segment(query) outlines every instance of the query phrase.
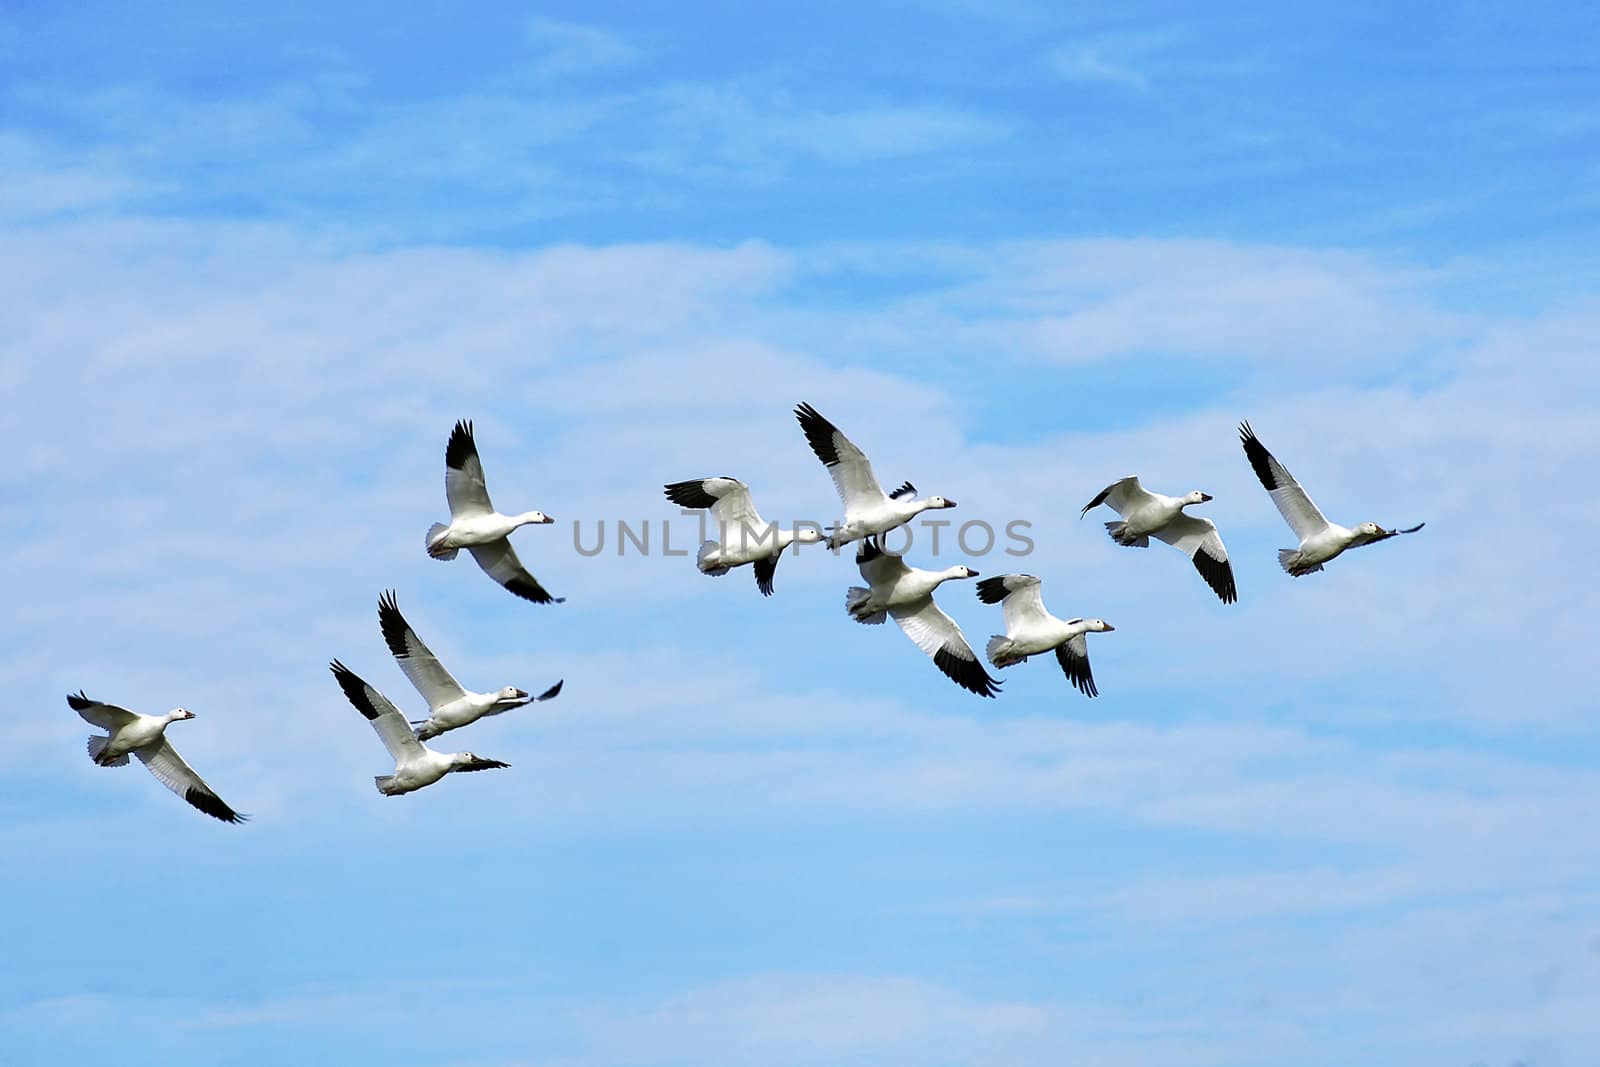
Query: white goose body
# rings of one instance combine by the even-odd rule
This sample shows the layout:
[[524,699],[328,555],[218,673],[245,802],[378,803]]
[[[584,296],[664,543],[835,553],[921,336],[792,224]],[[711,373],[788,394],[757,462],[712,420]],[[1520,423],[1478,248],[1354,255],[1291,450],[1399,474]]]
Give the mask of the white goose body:
[[1002,603],[1006,634],[991,637],[986,650],[991,663],[1001,669],[1023,662],[1032,655],[1053,651],[1069,682],[1090,698],[1099,695],[1089,664],[1086,634],[1093,632],[1112,632],[1115,628],[1101,619],[1061,619],[1049,613],[1043,606],[1039,578],[1025,574],[1008,574],[985,579],[977,584],[977,596],[986,604]]
[[932,594],[945,581],[975,577],[977,572],[961,565],[934,572],[906,566],[901,558],[884,552],[871,541],[862,542],[856,557],[859,569],[869,587],[851,587],[846,594],[846,611],[857,622],[876,626],[892,616],[905,634],[927,655],[944,674],[961,687],[980,696],[993,697],[999,692],[1000,682],[987,674],[956,623],[936,605]]
[[525,525],[546,524],[553,521],[541,512],[532,511],[514,515],[506,515],[496,512],[455,516],[449,524],[434,532],[428,543],[429,555],[442,559],[445,552],[484,545],[503,540],[512,532]]
[[[972,578],[977,573],[964,566],[952,567],[937,571],[926,570],[903,565],[898,568],[887,568],[889,576],[870,585],[864,598],[858,598],[848,605],[848,612],[860,622],[864,616],[886,613],[890,609],[916,605],[932,597],[936,589],[948,580]],[[858,563],[864,562],[858,553]]]
[[1236,585],[1226,549],[1214,523],[1202,517],[1188,515],[1184,508],[1211,501],[1210,495],[1197,490],[1176,498],[1144,489],[1137,476],[1129,476],[1109,485],[1083,508],[1079,518],[1095,507],[1104,504],[1114,509],[1123,519],[1105,523],[1109,536],[1119,544],[1128,547],[1147,547],[1151,535],[1177,548],[1190,558],[1197,571],[1225,604],[1237,601]]
[[119,757],[124,757],[163,739],[166,727],[173,722],[186,720],[193,713],[186,713],[186,709],[179,708],[160,715],[131,714],[135,717],[124,726],[112,730],[95,761],[106,766]]
[[508,540],[510,533],[525,525],[554,523],[554,519],[537,510],[508,515],[496,512],[489,496],[470,421],[462,420],[456,422],[446,447],[446,492],[452,520],[447,524],[436,523],[427,531],[426,550],[433,559],[453,560],[462,548],[468,549],[482,570],[513,594],[537,604],[560,603],[565,598],[553,597],[523,565]]
[[739,566],[752,563],[759,591],[766,596],[772,595],[775,569],[785,549],[796,543],[814,543],[822,539],[821,533],[813,527],[786,529],[764,520],[754,506],[747,485],[732,477],[715,477],[671,483],[664,486],[664,496],[684,509],[709,509],[715,525],[706,531],[717,535],[702,544],[697,557],[697,567],[704,574],[718,577]]
[[164,734],[170,723],[195,719],[194,713],[181,707],[161,715],[145,715],[90,699],[81,691],[67,697],[68,705],[87,722],[109,732],[105,735],[92,735],[88,741],[88,752],[93,762],[102,767],[126,766],[130,755],[137,757],[163,785],[197,809],[224,822],[235,823],[246,821],[249,817],[232,810],[183,759]]
[[1328,521],[1295,478],[1257,439],[1246,421],[1240,425],[1241,444],[1256,474],[1282,516],[1299,540],[1298,548],[1278,551],[1280,566],[1289,574],[1296,577],[1321,571],[1322,565],[1351,548],[1373,543],[1420,530],[1425,522],[1406,529],[1386,529],[1373,522],[1364,522],[1351,529]]
[[517,707],[550,699],[559,694],[563,683],[559,681],[536,698],[517,687],[507,686],[493,692],[482,693],[464,689],[416,634],[399,611],[393,590],[386,592],[379,600],[379,622],[385,641],[403,673],[429,704],[429,718],[412,724],[417,726],[416,735],[422,741],[472,723],[483,717],[500,714]]
[[908,481],[891,493],[884,493],[865,454],[831,423],[807,403],[801,403],[794,412],[813,451],[829,470],[844,507],[844,518],[830,532],[827,544],[833,548],[895,529],[926,510],[955,507],[955,502],[940,496],[917,498],[914,486]]
[[329,667],[348,699],[372,725],[396,764],[394,774],[374,777],[377,790],[387,796],[403,795],[435,783],[447,774],[509,767],[507,763],[481,758],[470,752],[444,753],[429,749],[413,732],[411,726],[389,700],[335,659]]
[[926,510],[954,506],[937,498],[918,499],[886,497],[880,501],[858,502],[853,509],[847,506],[843,521],[829,535],[829,547],[837,547],[898,528]]

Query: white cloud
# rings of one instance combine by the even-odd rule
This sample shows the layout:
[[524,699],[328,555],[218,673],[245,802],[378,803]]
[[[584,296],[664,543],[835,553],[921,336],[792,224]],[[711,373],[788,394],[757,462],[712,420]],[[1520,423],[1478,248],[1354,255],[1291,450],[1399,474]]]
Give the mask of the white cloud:
[[1047,55],[1050,67],[1058,77],[1070,82],[1088,84],[1105,84],[1143,91],[1151,88],[1147,68],[1155,55],[1173,44],[1174,34],[1170,32],[1134,34],[1105,34],[1064,42],[1054,47]]
[[625,66],[635,61],[639,53],[634,47],[613,33],[598,27],[567,21],[537,16],[529,19],[526,25],[527,38],[536,57],[533,63],[533,73],[539,77],[556,77]]
[[918,344],[936,334],[965,352],[1066,364],[1090,363],[1134,356],[1267,364],[1285,373],[1325,374],[1334,365],[1332,381],[1347,381],[1354,370],[1389,367],[1401,360],[1424,367],[1440,353],[1453,353],[1486,325],[1479,317],[1443,308],[1437,291],[1450,279],[1445,272],[1385,262],[1366,253],[1183,239],[1084,239],[1014,243],[981,251],[911,248],[878,259],[891,278],[897,269],[918,276],[937,266],[937,279],[845,324],[865,347]]
[[[1020,1065],[1061,1058],[1110,1067],[1158,1062],[1194,1066],[1227,1063],[1249,1042],[1245,1035],[1212,1033],[1205,1042],[1194,1041],[1197,1020],[1149,1015],[1054,1001],[972,997],[942,985],[910,978],[849,974],[763,973],[683,991],[661,1002],[628,1009],[615,1005],[585,1011],[589,1040],[584,1056],[573,1061],[627,1064],[805,1064],[909,1062],[932,1065]],[[1267,1027],[1248,1035],[1259,1040]]]
[[[32,215],[84,203],[125,212],[154,205],[228,204],[228,210],[278,218],[339,217],[416,237],[493,225],[497,228],[618,204],[708,195],[706,186],[766,184],[805,168],[835,168],[933,154],[993,142],[1011,135],[1013,125],[996,117],[932,102],[889,102],[828,94],[779,91],[737,81],[631,82],[596,92],[566,85],[579,73],[624,68],[632,57],[631,47],[601,30],[536,17],[528,29],[535,54],[524,81],[482,83],[459,93],[395,102],[382,99],[333,59],[313,75],[247,94],[197,97],[142,83],[123,83],[83,95],[46,84],[25,84],[12,92],[34,112],[57,117],[72,134],[32,149],[72,163],[21,171],[10,180]],[[44,185],[41,175],[57,175],[56,186]],[[0,140],[0,160],[11,154]]]

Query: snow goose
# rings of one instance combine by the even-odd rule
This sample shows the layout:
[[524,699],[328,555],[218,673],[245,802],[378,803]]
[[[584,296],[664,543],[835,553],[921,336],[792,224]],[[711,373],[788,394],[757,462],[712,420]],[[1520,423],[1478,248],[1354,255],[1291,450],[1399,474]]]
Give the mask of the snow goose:
[[884,552],[873,541],[865,541],[858,550],[856,562],[870,588],[852,587],[847,590],[846,610],[859,623],[877,625],[891,615],[906,635],[931,658],[941,671],[964,689],[989,698],[999,693],[1000,681],[988,675],[955,622],[934,603],[933,591],[946,580],[976,577],[977,572],[963,565],[931,572],[906,566],[901,557]]
[[820,531],[808,527],[786,530],[763,520],[753,505],[747,485],[730,476],[674,482],[664,486],[664,493],[668,500],[686,509],[709,509],[718,529],[717,539],[704,541],[699,551],[696,564],[703,575],[720,576],[737,566],[752,564],[759,591],[765,596],[772,596],[775,569],[785,548],[794,543],[814,543],[823,539]]
[[1099,695],[1088,663],[1087,632],[1111,632],[1115,628],[1101,619],[1058,619],[1043,607],[1039,578],[1025,574],[1008,574],[982,580],[977,586],[977,596],[986,604],[1002,603],[1006,634],[992,636],[986,648],[990,661],[996,668],[1004,668],[1025,661],[1029,656],[1053,650],[1060,665],[1072,685],[1091,698]]
[[1300,576],[1321,571],[1323,564],[1335,558],[1347,549],[1419,531],[1425,523],[1405,529],[1385,529],[1373,522],[1364,522],[1352,529],[1329,522],[1291,474],[1257,439],[1247,421],[1240,424],[1241,443],[1252,467],[1282,516],[1300,541],[1298,549],[1281,549],[1278,554],[1280,566],[1291,576]]
[[428,531],[426,541],[428,555],[439,560],[453,560],[461,548],[467,548],[482,569],[513,594],[538,604],[561,603],[565,598],[553,597],[520,562],[507,536],[522,525],[554,523],[554,519],[537,510],[507,516],[495,511],[488,494],[470,420],[457,421],[446,446],[446,494],[451,513],[450,524],[434,523]]
[[1122,516],[1122,520],[1105,523],[1108,534],[1120,545],[1131,547],[1148,547],[1149,537],[1153,536],[1179,549],[1189,556],[1201,576],[1225,604],[1237,600],[1235,581],[1227,553],[1216,527],[1210,520],[1184,513],[1185,507],[1210,501],[1213,496],[1195,490],[1182,497],[1172,497],[1145,490],[1136,476],[1129,476],[1109,485],[1082,509],[1080,518],[1096,506],[1106,504]]
[[399,610],[394,591],[390,590],[380,597],[378,615],[385,640],[403,673],[429,704],[430,716],[414,723],[417,739],[425,741],[445,732],[526,704],[548,700],[560,693],[563,683],[559,681],[535,698],[517,687],[508,686],[491,693],[482,693],[465,690],[444,667],[415,633]]
[[227,823],[240,823],[250,818],[227,805],[178,753],[164,734],[169,723],[196,718],[195,713],[180,707],[162,715],[144,715],[90,699],[82,690],[66,697],[68,705],[90,724],[108,731],[107,735],[91,735],[88,740],[88,752],[93,762],[102,767],[127,766],[129,754],[136,755],[162,784],[200,811]]
[[888,495],[883,491],[865,454],[830,422],[807,403],[801,403],[795,410],[796,417],[813,451],[829,470],[845,509],[843,522],[833,527],[828,539],[829,548],[834,548],[899,527],[925,510],[956,507],[955,502],[939,496],[918,499],[913,484],[907,481]]
[[375,783],[379,792],[387,796],[397,796],[426,787],[451,772],[506,768],[509,764],[479,757],[469,752],[441,753],[430,749],[416,737],[409,723],[391,702],[336,659],[329,667],[350,702],[368,719],[396,763],[394,775],[375,776]]

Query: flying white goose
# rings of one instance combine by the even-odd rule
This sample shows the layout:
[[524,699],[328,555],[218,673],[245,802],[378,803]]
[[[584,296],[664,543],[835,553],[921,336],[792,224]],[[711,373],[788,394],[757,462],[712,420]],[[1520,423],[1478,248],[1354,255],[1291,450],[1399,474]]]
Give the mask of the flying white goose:
[[180,707],[162,715],[144,715],[89,699],[82,690],[66,697],[67,703],[89,724],[108,731],[108,736],[91,735],[88,740],[88,752],[93,762],[102,767],[127,766],[129,753],[138,757],[161,783],[196,809],[227,823],[245,822],[249,816],[233,811],[183,759],[164,735],[169,723],[196,718],[195,713]]
[[930,657],[941,671],[964,689],[985,697],[994,697],[1000,690],[1000,681],[988,675],[955,622],[934,603],[933,591],[946,580],[976,577],[977,572],[962,565],[935,572],[908,567],[899,556],[885,553],[871,540],[860,545],[856,558],[860,572],[871,588],[850,587],[846,596],[847,613],[859,623],[877,625],[891,615],[907,636]]
[[408,679],[429,704],[430,718],[415,722],[417,739],[424,741],[487,716],[497,715],[516,707],[553,698],[560,693],[563,683],[559,681],[535,698],[519,688],[509,686],[492,693],[481,693],[465,690],[442,665],[415,633],[398,609],[394,591],[390,590],[379,599],[380,626],[389,649]]
[[663,492],[671,502],[688,509],[709,509],[717,524],[718,539],[705,541],[698,552],[697,565],[702,574],[720,577],[736,566],[752,564],[758,588],[764,596],[772,596],[775,569],[785,548],[794,543],[814,543],[823,539],[820,531],[808,527],[786,530],[764,521],[755,509],[746,484],[729,476],[668,483]]
[[1129,476],[1109,485],[1083,508],[1080,518],[1097,505],[1106,504],[1122,516],[1122,520],[1105,523],[1108,533],[1118,544],[1131,547],[1148,547],[1149,537],[1153,536],[1179,549],[1191,558],[1198,572],[1224,603],[1233,603],[1237,600],[1236,586],[1226,550],[1215,525],[1210,520],[1184,513],[1185,507],[1210,501],[1213,496],[1195,490],[1182,497],[1170,497],[1145,490],[1136,476]]
[[496,512],[489,498],[470,420],[457,421],[447,444],[445,487],[452,518],[450,524],[434,523],[428,531],[426,541],[428,554],[437,560],[454,560],[460,548],[467,548],[482,569],[513,594],[535,603],[562,603],[565,598],[553,597],[522,564],[508,540],[509,533],[523,525],[554,523],[554,519],[537,510],[509,516]]
[[375,776],[376,789],[387,796],[397,796],[426,787],[451,772],[506,768],[509,764],[479,757],[469,752],[455,753],[438,753],[419,741],[401,712],[384,696],[352,672],[336,659],[330,665],[330,669],[349,700],[370,722],[397,764],[393,775]]
[[1115,628],[1101,619],[1060,619],[1047,612],[1042,603],[1039,578],[1025,574],[1008,574],[985,579],[977,584],[977,595],[985,604],[1002,603],[1006,634],[992,636],[987,646],[988,657],[995,667],[1004,668],[1025,661],[1029,656],[1052,650],[1070,683],[1091,699],[1099,694],[1089,664],[1086,632],[1111,632]]
[[1301,542],[1297,549],[1281,549],[1278,554],[1280,566],[1293,577],[1322,571],[1323,564],[1337,557],[1345,550],[1421,530],[1425,522],[1409,528],[1387,530],[1372,522],[1364,522],[1352,529],[1329,522],[1290,473],[1257,439],[1247,421],[1239,425],[1242,446],[1255,472],[1283,517]]
[[828,546],[833,548],[899,527],[925,510],[956,507],[956,503],[939,496],[918,499],[913,484],[906,482],[889,494],[884,493],[864,453],[830,422],[807,403],[801,403],[795,410],[796,417],[815,454],[828,468],[845,509],[844,520],[829,533]]

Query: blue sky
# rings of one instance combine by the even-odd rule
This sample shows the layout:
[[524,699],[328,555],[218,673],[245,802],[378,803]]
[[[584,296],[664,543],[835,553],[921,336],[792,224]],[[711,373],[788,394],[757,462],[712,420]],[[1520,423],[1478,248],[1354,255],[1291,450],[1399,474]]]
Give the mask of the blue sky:
[[[243,15],[182,3],[132,19],[123,5],[0,3],[0,422],[13,459],[0,474],[8,743],[0,753],[0,897],[13,917],[0,967],[3,1063],[239,1064],[674,1065],[1586,1065],[1600,1036],[1600,779],[1589,536],[1600,510],[1586,486],[1599,459],[1597,15],[1583,5],[1121,6],[1115,12],[952,2],[785,11],[689,4],[455,8],[285,4]],[[854,626],[840,608],[855,568],[816,551],[783,561],[769,602],[743,573],[712,581],[678,558],[578,554],[571,523],[671,521],[662,482],[732,473],[771,517],[832,517],[833,491],[789,413],[807,399],[866,447],[884,477],[959,500],[951,518],[1031,522],[1036,550],[1024,561],[941,552],[937,564],[1039,573],[1050,608],[1116,624],[1091,642],[1099,700],[1072,693],[1049,660],[1014,667],[992,703],[951,687],[897,632]],[[376,596],[392,586],[415,628],[470,686],[567,684],[560,699],[449,737],[514,766],[391,800],[372,790],[385,753],[325,672],[334,656],[415,711],[375,627]],[[473,417],[495,500],[562,520],[517,534],[518,551],[566,605],[538,609],[422,552],[423,531],[444,514],[439,462],[451,423]],[[1127,473],[1168,492],[1204,489],[1235,560],[1241,603],[1220,606],[1176,552],[1119,550],[1078,508]],[[63,694],[77,689],[142,710],[195,709],[173,738],[250,826],[225,828],[184,807],[141,771],[94,768]],[[1336,520],[1429,526],[1293,581],[1274,566],[1288,535],[1237,447],[1245,417]],[[939,597],[976,645],[999,623],[960,582]]]

